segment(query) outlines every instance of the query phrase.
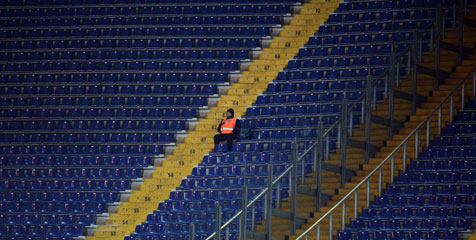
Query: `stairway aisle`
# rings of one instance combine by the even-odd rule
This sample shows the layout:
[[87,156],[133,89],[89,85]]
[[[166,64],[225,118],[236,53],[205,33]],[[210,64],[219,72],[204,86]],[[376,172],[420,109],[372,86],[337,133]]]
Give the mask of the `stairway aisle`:
[[[468,48],[466,57],[461,66],[457,66],[456,52],[442,48],[441,55],[441,68],[448,76],[436,91],[432,91],[433,87],[433,76],[420,72],[418,76],[418,107],[415,115],[411,115],[410,108],[411,104],[406,93],[411,92],[411,83],[410,79],[405,80],[396,90],[395,113],[396,124],[402,124],[402,128],[398,129],[398,133],[393,135],[392,139],[388,139],[388,125],[379,123],[373,119],[371,129],[371,142],[378,149],[366,165],[364,161],[364,151],[353,147],[348,148],[347,161],[352,167],[360,166],[356,176],[351,177],[351,181],[345,184],[345,188],[331,188],[338,185],[338,180],[327,183],[327,177],[323,185],[324,191],[330,188],[335,190],[336,195],[332,196],[332,200],[327,202],[320,212],[310,212],[306,223],[302,225],[295,235],[288,238],[293,240],[332,207],[358,183],[365,177],[417,126],[443,99],[454,87],[476,64],[476,40],[475,27],[465,22],[464,29],[464,45]],[[372,112],[372,116],[377,116],[385,119],[388,115],[388,105],[387,99],[377,106],[377,110]],[[340,206],[334,215],[333,228],[333,236],[341,229],[342,221],[341,210]],[[346,225],[354,214],[353,203],[354,199],[352,195],[346,203]],[[390,182],[390,166],[388,163],[383,169],[383,191]],[[425,56],[420,66],[431,68],[434,63],[434,52]],[[371,199],[378,195],[378,178],[371,178]],[[325,220],[321,226],[321,239],[327,239],[329,235],[329,222]],[[442,42],[456,44],[456,29],[452,29]],[[407,156],[410,160],[415,155],[414,138],[408,142]],[[404,150],[397,152],[395,168],[399,170],[403,170],[402,159]],[[357,142],[362,141],[364,135],[363,126],[350,138]],[[431,141],[437,132],[437,118],[433,117],[431,121]],[[449,103],[442,112],[443,118],[442,127],[449,121]],[[330,161],[336,164],[340,163],[340,152],[338,149],[336,154],[331,155]],[[472,92],[472,81],[470,78],[466,83],[466,97]],[[465,18],[475,18],[476,8],[472,7]],[[365,197],[360,197],[358,213],[366,203]],[[424,132],[420,131],[419,143],[426,141]],[[462,101],[459,92],[454,99],[456,105]],[[315,239],[315,230],[310,233],[311,239]],[[365,196],[365,190],[359,191],[359,196]],[[314,176],[307,182],[315,182]],[[422,143],[418,151],[422,150]]]

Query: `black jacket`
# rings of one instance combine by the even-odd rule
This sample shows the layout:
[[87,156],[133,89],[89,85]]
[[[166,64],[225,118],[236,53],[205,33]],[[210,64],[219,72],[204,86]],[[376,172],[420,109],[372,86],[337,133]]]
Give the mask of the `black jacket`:
[[[236,119],[236,122],[235,127],[232,134],[235,136],[238,136],[240,132],[241,128],[241,121],[238,119]],[[217,130],[221,135],[221,128],[223,120],[220,120],[220,124],[218,126]],[[228,118],[226,119],[229,119],[235,117],[233,116]]]

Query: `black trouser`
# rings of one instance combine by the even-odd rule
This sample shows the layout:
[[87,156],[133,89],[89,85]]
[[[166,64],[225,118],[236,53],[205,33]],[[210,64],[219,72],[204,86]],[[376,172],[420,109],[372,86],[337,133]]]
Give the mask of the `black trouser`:
[[228,147],[228,151],[231,151],[233,142],[233,140],[237,137],[233,134],[218,134],[214,136],[214,142],[215,144],[219,144],[222,141],[226,140],[227,142]]

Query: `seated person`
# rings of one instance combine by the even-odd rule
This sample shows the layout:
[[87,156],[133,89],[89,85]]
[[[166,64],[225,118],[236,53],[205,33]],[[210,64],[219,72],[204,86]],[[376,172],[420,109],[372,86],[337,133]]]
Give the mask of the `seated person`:
[[228,151],[231,151],[233,141],[239,134],[241,127],[241,121],[234,117],[234,110],[232,109],[228,109],[226,113],[226,118],[221,121],[217,129],[217,131],[221,134],[218,134],[214,136],[214,143],[219,145],[220,141],[222,141],[226,140],[227,142],[228,147]]

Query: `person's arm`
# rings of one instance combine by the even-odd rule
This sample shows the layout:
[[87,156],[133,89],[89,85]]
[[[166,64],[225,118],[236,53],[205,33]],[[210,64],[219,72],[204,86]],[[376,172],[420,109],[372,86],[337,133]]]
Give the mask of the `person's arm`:
[[233,134],[236,136],[238,136],[240,132],[241,128],[241,122],[238,118],[236,121],[235,127],[233,131]]
[[220,122],[217,128],[217,132],[221,134],[221,128],[223,121],[224,120],[220,120]]

